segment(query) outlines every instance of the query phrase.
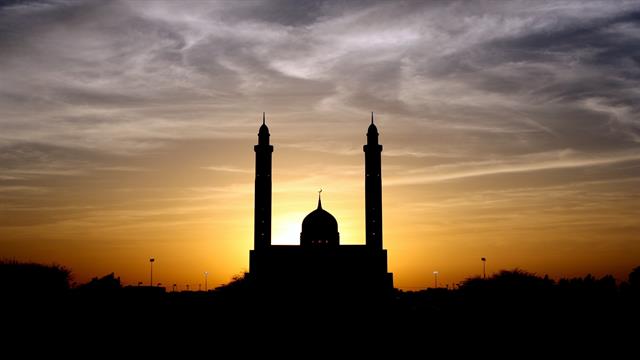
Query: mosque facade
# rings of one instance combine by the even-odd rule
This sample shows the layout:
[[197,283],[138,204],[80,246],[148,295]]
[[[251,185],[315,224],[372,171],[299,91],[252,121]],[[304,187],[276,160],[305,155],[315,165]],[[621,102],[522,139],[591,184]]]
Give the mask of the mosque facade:
[[270,134],[263,115],[263,121],[258,134],[258,144],[253,147],[256,155],[255,180],[254,226],[254,249],[250,251],[250,265],[249,276],[257,285],[270,289],[284,288],[300,290],[354,292],[365,294],[386,293],[393,289],[393,277],[387,268],[387,250],[383,249],[381,153],[383,148],[378,141],[379,134],[372,115],[366,136],[367,140],[363,148],[365,156],[365,221],[366,243],[362,245],[341,245],[337,219],[323,207],[319,193],[317,208],[307,215],[301,223],[300,245],[275,245],[271,243],[272,198],[272,156],[274,148],[270,143]]

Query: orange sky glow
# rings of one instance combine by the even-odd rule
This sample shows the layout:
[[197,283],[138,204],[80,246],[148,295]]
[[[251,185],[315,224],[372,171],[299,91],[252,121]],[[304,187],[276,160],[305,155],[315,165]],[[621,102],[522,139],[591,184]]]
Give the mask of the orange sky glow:
[[637,10],[637,4],[613,3],[486,4],[482,7],[460,3],[318,4],[280,9],[278,3],[193,2],[189,7],[170,2],[53,2],[44,4],[23,2],[0,7],[0,206],[0,258],[61,264],[71,268],[77,284],[113,272],[126,284],[149,283],[150,257],[154,257],[154,283],[193,289],[203,285],[206,271],[210,289],[247,270],[253,235],[254,152],[262,111],[266,111],[273,152],[273,243],[297,244],[303,217],[316,208],[318,189],[323,189],[323,207],[337,218],[342,244],[364,244],[364,145],[370,111],[375,111],[382,152],[384,245],[396,287],[412,291],[434,285],[434,270],[442,287],[482,274],[481,258],[485,256],[488,275],[501,269],[519,268],[552,278],[611,274],[621,281],[640,261],[640,142],[637,49],[638,24],[627,16]]

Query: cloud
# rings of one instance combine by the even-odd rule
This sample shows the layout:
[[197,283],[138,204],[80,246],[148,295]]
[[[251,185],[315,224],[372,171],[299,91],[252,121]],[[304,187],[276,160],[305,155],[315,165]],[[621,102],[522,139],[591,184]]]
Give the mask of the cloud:
[[[352,162],[360,150],[367,114],[375,110],[390,169],[408,169],[406,175],[387,180],[387,184],[420,183],[466,177],[580,167],[594,167],[631,160],[640,140],[638,81],[640,77],[638,43],[640,7],[636,2],[470,3],[373,2],[277,1],[255,2],[128,2],[54,1],[8,3],[0,8],[0,113],[0,156],[1,180],[11,186],[46,186],[29,182],[37,178],[82,177],[97,171],[132,173],[158,170],[139,161],[151,154],[159,154],[194,140],[245,142],[254,136],[260,112],[267,111],[277,149],[285,153],[298,150],[314,155],[310,169],[315,169],[320,161]],[[246,173],[252,170],[218,160],[194,165],[218,173]]]
[[392,177],[384,181],[386,186],[421,184],[453,180],[473,177],[495,175],[511,173],[531,172],[564,169],[605,166],[619,163],[640,161],[640,152],[629,152],[606,156],[582,154],[569,150],[555,152],[534,154],[474,162],[439,165],[413,171],[406,175]]
[[[318,110],[335,114],[345,111],[365,112],[374,109],[391,117],[404,117],[414,122],[446,123],[455,131],[544,132],[562,142],[568,137],[563,123],[548,116],[548,108],[565,108],[565,115],[594,117],[581,136],[610,146],[620,148],[619,137],[637,142],[637,50],[632,45],[637,38],[637,4],[607,2],[540,4],[523,3],[471,5],[464,3],[418,4],[302,2],[192,3],[182,6],[163,1],[143,4],[120,2],[95,2],[12,3],[2,9],[0,44],[2,73],[3,142],[18,143],[27,139],[63,146],[83,146],[109,152],[144,151],[184,137],[226,137],[245,130],[250,116],[265,108],[274,109],[281,115]],[[617,113],[626,112],[619,122],[589,105],[592,98]],[[604,137],[600,129],[605,123],[614,134]]]
[[99,171],[120,172],[134,172],[147,171],[149,170],[143,167],[127,166],[103,166],[101,167],[96,167],[95,170]]
[[0,186],[0,192],[5,193],[19,193],[23,192],[32,193],[37,193],[39,194],[44,193],[48,190],[46,189],[41,187],[25,186]]
[[248,169],[243,169],[231,166],[206,166],[201,169],[219,172],[242,173],[252,173],[252,171]]

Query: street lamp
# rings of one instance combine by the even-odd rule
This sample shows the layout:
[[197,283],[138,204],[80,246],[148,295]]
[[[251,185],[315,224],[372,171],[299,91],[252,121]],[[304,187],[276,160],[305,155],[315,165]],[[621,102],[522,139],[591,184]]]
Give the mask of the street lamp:
[[434,271],[433,273],[435,277],[435,288],[438,288],[438,276],[439,272],[438,271]]
[[481,260],[483,263],[483,279],[486,279],[486,258],[484,257],[482,257]]
[[205,271],[204,273],[205,277],[205,293],[208,289],[207,282],[208,272]]
[[153,285],[153,264],[155,260],[152,256],[149,261],[150,261],[150,287],[154,286]]

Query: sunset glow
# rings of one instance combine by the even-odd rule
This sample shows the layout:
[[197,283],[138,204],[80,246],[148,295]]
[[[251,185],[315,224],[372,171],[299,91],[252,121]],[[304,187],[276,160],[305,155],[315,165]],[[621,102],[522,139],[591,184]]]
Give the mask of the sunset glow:
[[504,268],[519,268],[553,277],[611,274],[622,280],[640,260],[640,92],[638,3],[608,2],[472,3],[411,2],[370,4],[332,2],[286,8],[278,2],[106,2],[26,1],[0,6],[0,257],[69,266],[77,283],[113,272],[129,285],[149,279],[149,257],[154,256],[154,280],[182,288],[203,284],[206,270],[210,289],[247,270],[253,241],[254,150],[263,110],[270,130],[273,153],[273,244],[298,244],[303,217],[315,209],[320,188],[323,207],[338,219],[341,244],[365,244],[364,146],[370,112],[375,110],[382,151],[384,245],[396,288],[417,289],[432,285],[436,269],[440,285],[453,285],[470,276],[481,275],[484,256],[488,274]]

